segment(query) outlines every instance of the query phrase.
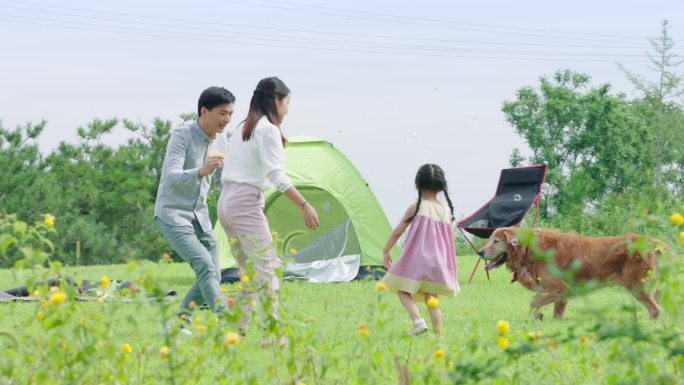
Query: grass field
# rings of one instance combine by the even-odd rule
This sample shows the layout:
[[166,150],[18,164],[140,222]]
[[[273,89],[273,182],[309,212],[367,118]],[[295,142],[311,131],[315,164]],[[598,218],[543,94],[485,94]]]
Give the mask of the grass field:
[[[242,342],[227,346],[224,339],[228,329],[223,321],[215,322],[207,311],[195,311],[191,337],[175,333],[169,336],[163,335],[164,312],[168,319],[194,278],[187,264],[155,264],[152,268],[160,286],[176,290],[180,294],[162,305],[141,298],[132,303],[110,302],[70,302],[66,310],[51,310],[56,306],[37,303],[4,303],[0,332],[13,337],[0,338],[3,353],[1,383],[121,383],[338,384],[459,383],[457,371],[481,371],[484,383],[604,384],[620,382],[621,376],[633,369],[628,359],[622,362],[613,358],[632,351],[619,352],[631,339],[596,341],[589,330],[597,324],[619,325],[636,322],[649,329],[673,320],[650,321],[646,311],[624,289],[608,288],[570,301],[564,320],[551,320],[551,306],[544,309],[545,317],[542,322],[529,317],[529,300],[533,294],[516,283],[510,284],[510,273],[501,268],[492,272],[488,281],[481,264],[471,283],[466,282],[476,260],[473,255],[458,258],[460,293],[456,298],[439,300],[445,319],[445,338],[437,339],[429,332],[417,337],[409,336],[410,323],[395,294],[375,291],[375,281],[328,284],[285,282],[281,288],[281,313],[290,345],[261,348],[262,333],[256,325],[251,328]],[[98,280],[102,278],[139,280],[126,265],[71,267],[67,271],[77,279]],[[670,373],[677,371],[662,355],[645,346],[636,351],[645,354],[638,360]],[[497,345],[496,322],[503,319],[510,324],[508,353]],[[11,270],[0,270],[0,287],[5,289],[22,285],[23,281],[16,281]],[[527,332],[543,332],[544,337],[531,341]],[[370,335],[363,337],[358,331],[359,324],[365,324]],[[509,353],[525,346],[534,347],[531,352]],[[401,367],[406,369],[408,379],[400,380]],[[170,356],[159,352],[165,345],[170,349]],[[123,352],[123,344],[130,344],[131,353]],[[224,285],[234,295],[233,285]],[[429,319],[423,304],[421,311]],[[47,325],[49,319],[60,320]]]

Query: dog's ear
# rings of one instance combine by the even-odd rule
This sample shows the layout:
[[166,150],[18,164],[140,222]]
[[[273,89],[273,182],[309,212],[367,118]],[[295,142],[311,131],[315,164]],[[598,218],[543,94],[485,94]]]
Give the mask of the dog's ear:
[[510,227],[504,230],[504,234],[506,238],[506,242],[514,246],[518,246],[519,242],[518,238],[516,236],[518,227]]

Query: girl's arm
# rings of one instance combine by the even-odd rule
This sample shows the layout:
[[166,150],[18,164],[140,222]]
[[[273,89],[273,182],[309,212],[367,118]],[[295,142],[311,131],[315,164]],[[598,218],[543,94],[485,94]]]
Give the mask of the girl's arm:
[[409,224],[407,221],[415,212],[416,208],[416,203],[410,205],[406,211],[400,222],[393,230],[383,249],[383,253],[384,263],[385,268],[389,268],[393,261],[392,260],[390,255],[390,251],[397,241],[407,228]]

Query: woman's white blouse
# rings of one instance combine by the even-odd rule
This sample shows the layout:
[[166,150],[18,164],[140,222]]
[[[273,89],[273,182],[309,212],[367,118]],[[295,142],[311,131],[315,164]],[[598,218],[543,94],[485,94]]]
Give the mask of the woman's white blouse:
[[281,138],[280,129],[269,121],[267,117],[263,115],[257,123],[251,138],[245,142],[242,138],[242,125],[238,126],[230,137],[224,163],[221,179],[221,183],[233,182],[253,185],[265,191],[275,187],[282,192],[293,186],[289,178],[285,173],[284,154]]

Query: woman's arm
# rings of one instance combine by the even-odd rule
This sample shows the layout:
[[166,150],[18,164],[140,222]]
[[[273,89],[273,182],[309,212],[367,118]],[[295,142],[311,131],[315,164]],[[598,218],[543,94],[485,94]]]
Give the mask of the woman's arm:
[[263,128],[263,135],[260,136],[261,141],[258,146],[259,156],[261,161],[265,168],[267,177],[276,188],[299,208],[302,213],[306,227],[312,230],[316,230],[319,226],[319,222],[316,210],[306,200],[291,182],[284,170],[284,153],[279,129],[275,126],[271,125]]
[[316,210],[314,208],[299,192],[296,187],[292,186],[287,190],[282,193],[291,201],[300,208],[306,227],[312,230],[316,230],[319,226],[319,222]]

